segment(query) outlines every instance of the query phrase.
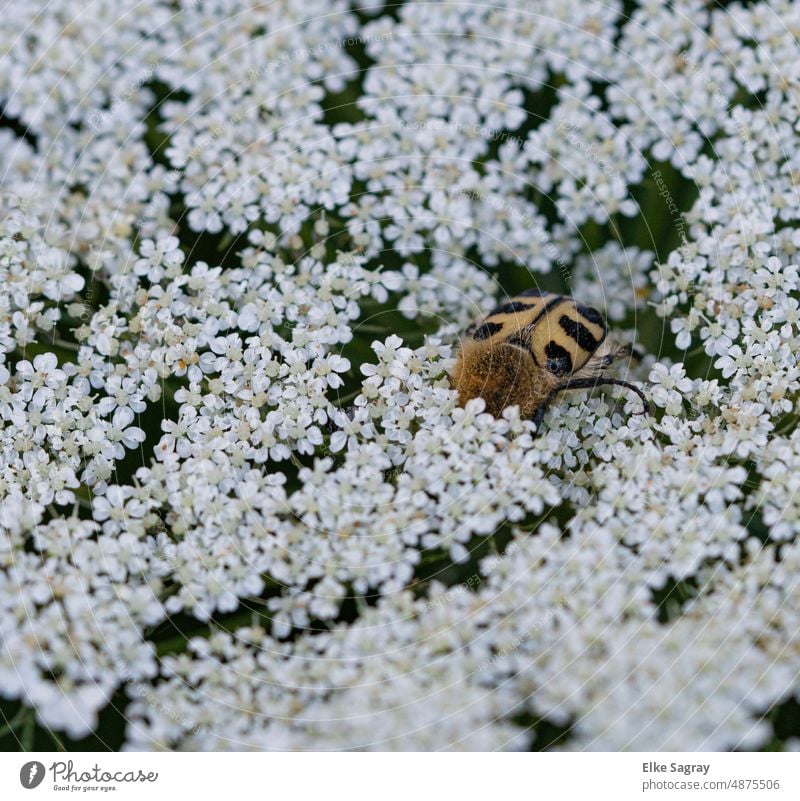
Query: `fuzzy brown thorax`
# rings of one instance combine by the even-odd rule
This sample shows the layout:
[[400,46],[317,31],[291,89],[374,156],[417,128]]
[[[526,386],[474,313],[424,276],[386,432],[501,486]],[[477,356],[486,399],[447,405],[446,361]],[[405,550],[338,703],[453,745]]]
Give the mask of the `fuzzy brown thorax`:
[[509,344],[482,343],[466,340],[461,345],[452,375],[454,388],[459,392],[459,405],[464,405],[473,398],[482,397],[486,404],[486,411],[497,417],[510,405],[519,405],[521,416],[528,417],[543,403],[558,383],[558,379],[537,367],[531,354],[520,348]]

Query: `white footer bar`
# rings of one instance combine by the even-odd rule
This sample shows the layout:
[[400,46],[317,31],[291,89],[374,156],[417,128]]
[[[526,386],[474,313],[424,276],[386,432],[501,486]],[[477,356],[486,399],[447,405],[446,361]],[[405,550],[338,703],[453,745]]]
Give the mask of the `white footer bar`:
[[506,801],[544,799],[667,799],[800,799],[800,753],[710,753],[612,754],[590,753],[507,754],[472,754],[200,753],[98,753],[60,753],[0,754],[0,799],[26,799],[98,797],[165,799],[176,801],[275,799],[282,801],[326,801],[370,799],[381,801],[426,801],[439,798],[460,801]]

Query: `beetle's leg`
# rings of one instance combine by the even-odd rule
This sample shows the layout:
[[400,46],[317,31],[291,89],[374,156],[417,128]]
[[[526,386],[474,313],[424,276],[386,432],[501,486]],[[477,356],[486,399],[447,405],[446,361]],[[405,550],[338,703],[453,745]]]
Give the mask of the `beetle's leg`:
[[634,392],[642,400],[643,408],[640,414],[646,414],[650,412],[650,405],[645,395],[639,388],[632,384],[621,380],[605,377],[599,377],[595,378],[574,379],[563,383],[557,386],[551,394],[549,399],[556,394],[563,391],[577,389],[592,389],[598,386],[605,385],[611,385],[622,386]]
[[538,433],[540,429],[551,398],[552,398],[552,393],[535,411],[531,419],[535,425]]

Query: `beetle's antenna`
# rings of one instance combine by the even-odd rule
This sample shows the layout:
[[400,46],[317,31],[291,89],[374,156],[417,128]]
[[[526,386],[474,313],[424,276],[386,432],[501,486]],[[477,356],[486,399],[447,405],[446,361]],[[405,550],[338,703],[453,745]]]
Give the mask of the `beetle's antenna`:
[[643,359],[645,354],[643,350],[629,343],[619,346],[614,355],[614,359],[625,357],[629,357],[639,362]]

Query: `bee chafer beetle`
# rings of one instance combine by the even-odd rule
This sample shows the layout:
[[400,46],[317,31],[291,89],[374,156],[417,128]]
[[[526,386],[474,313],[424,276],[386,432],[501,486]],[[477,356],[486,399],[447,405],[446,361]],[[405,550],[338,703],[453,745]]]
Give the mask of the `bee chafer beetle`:
[[644,404],[644,414],[649,410],[646,398],[638,387],[607,375],[605,371],[619,356],[630,355],[630,348],[613,345],[607,338],[607,325],[600,312],[564,296],[532,288],[512,298],[469,327],[461,343],[452,377],[462,406],[475,397],[483,398],[488,412],[498,417],[507,406],[518,405],[522,417],[532,417],[538,428],[548,406],[560,392],[609,385],[623,386],[636,393]]

